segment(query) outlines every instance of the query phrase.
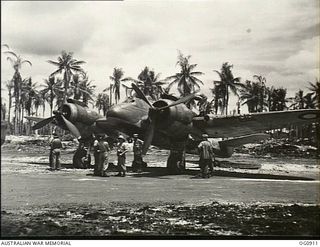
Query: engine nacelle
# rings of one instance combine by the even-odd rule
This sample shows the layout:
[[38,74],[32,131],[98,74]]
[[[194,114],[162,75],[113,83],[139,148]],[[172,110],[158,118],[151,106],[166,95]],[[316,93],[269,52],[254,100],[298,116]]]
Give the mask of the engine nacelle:
[[62,111],[64,115],[69,121],[74,122],[80,122],[84,124],[89,125],[93,124],[98,118],[101,118],[101,116],[96,112],[90,110],[86,108],[79,105],[70,103],[67,103],[62,106]]
[[[196,114],[186,107],[187,106],[183,104],[179,104],[165,109],[159,112],[155,112],[158,121],[157,121],[161,126],[166,125],[170,125],[172,122],[177,121],[186,125],[191,124],[192,120],[195,115]],[[154,107],[159,108],[167,106],[172,103],[172,101],[164,99],[157,101],[153,104]],[[149,114],[153,114],[152,110]]]

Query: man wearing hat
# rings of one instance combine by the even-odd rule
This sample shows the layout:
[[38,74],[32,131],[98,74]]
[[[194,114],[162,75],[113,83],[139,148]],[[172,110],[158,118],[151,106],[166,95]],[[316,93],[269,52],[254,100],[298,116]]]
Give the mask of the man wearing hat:
[[208,170],[209,168],[211,173],[212,172],[213,172],[212,158],[214,157],[214,153],[212,144],[211,143],[208,139],[208,135],[207,134],[203,134],[202,137],[203,137],[203,141],[198,145],[198,148],[200,156],[199,164],[200,166],[202,178],[209,178],[210,176]]
[[94,142],[94,154],[95,158],[94,175],[97,176],[108,176],[106,172],[109,163],[107,162],[110,160],[108,160],[110,149],[108,142],[106,140],[106,135],[102,134],[100,134]]
[[115,176],[119,176],[124,177],[126,176],[126,168],[125,164],[126,160],[126,152],[128,151],[126,146],[124,142],[125,142],[125,138],[121,135],[119,135],[118,140],[117,149],[118,163],[117,165],[119,173]]
[[53,133],[53,138],[50,144],[50,153],[49,158],[50,166],[51,170],[60,170],[61,166],[60,161],[60,154],[62,146],[62,145],[61,141],[56,133]]
[[142,157],[142,147],[143,143],[142,141],[138,139],[138,134],[135,134],[133,135],[134,139],[133,144],[133,148],[134,158],[132,164],[133,171],[141,172],[143,167],[143,162],[144,164]]

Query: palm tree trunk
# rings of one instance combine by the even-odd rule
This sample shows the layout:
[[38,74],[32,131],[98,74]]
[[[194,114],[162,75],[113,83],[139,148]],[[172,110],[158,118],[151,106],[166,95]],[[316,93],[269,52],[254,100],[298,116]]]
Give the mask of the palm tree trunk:
[[228,115],[228,106],[229,98],[228,89],[228,85],[226,88],[226,94],[225,109],[226,109],[225,114]]
[[16,93],[15,94],[15,100],[14,115],[14,134],[17,135],[18,135],[18,97]]
[[112,85],[110,85],[110,107],[112,104]]
[[69,78],[67,72],[68,71],[65,71],[64,76],[64,90],[63,103],[66,103],[67,101],[67,92],[69,84]]
[[45,112],[45,101],[42,106],[42,114],[44,118]]
[[24,125],[23,121],[24,115],[24,110],[22,107],[21,114],[21,120],[20,118],[21,125],[21,130],[20,134],[23,134],[21,135],[25,134],[24,131]]
[[12,101],[12,97],[13,96],[9,95],[9,102],[8,117],[8,124],[9,128],[8,128],[10,131],[10,125],[11,113]]

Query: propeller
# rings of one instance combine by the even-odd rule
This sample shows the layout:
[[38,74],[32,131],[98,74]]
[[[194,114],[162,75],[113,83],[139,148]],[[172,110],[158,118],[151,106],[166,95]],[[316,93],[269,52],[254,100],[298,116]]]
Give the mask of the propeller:
[[67,127],[70,132],[75,136],[77,137],[77,138],[81,136],[79,131],[77,127],[63,116],[62,114],[61,117],[63,121]]
[[41,128],[55,120],[55,116],[48,118],[41,121],[35,124],[32,128],[32,130],[36,130]]
[[35,124],[32,128],[34,130],[35,130],[39,129],[52,122],[56,120],[60,120],[64,123],[67,128],[72,134],[78,138],[80,135],[80,133],[78,129],[75,125],[65,118],[64,113],[58,110],[53,112],[54,116],[50,117],[39,122]]
[[131,84],[133,89],[136,93],[138,97],[145,101],[151,108],[154,108],[152,104],[150,102],[146,97],[144,94],[136,84],[133,83]]
[[157,113],[169,108],[180,104],[185,103],[198,96],[194,95],[196,94],[191,94],[175,101],[172,103],[166,106],[162,107],[156,107],[150,103],[150,102],[143,93],[138,86],[132,83],[132,87],[138,96],[140,98],[147,103],[150,107],[148,117],[150,123],[149,124],[146,131],[145,136],[144,143],[142,149],[142,153],[144,156],[147,152],[152,142],[154,134],[154,132],[158,114]]

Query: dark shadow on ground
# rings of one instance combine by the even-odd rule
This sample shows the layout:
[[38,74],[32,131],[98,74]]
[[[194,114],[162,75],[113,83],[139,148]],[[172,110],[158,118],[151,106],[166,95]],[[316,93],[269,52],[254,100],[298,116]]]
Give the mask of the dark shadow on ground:
[[[226,177],[248,178],[257,179],[266,179],[287,180],[303,180],[308,181],[315,180],[315,179],[303,177],[293,176],[282,175],[264,174],[251,173],[241,172],[233,172],[229,171],[215,170],[212,178],[210,179],[214,179],[215,176]],[[137,177],[158,177],[162,176],[175,175],[180,176],[176,174],[169,174],[166,168],[162,167],[147,167],[144,172],[132,174],[132,176]],[[192,175],[191,179],[198,179],[199,170],[190,169],[186,169],[181,175]]]
[[[248,178],[255,179],[264,179],[287,180],[295,180],[312,181],[316,179],[311,178],[296,176],[281,175],[269,174],[263,174],[243,172],[239,172],[220,170],[215,170],[212,178],[213,180],[215,176],[224,177]],[[181,174],[169,174],[165,167],[149,167],[145,168],[143,172],[139,173],[134,173],[131,167],[127,165],[127,171],[129,176],[134,177],[150,177],[166,179],[170,179],[173,177],[168,177],[164,178],[164,176],[175,175],[177,176],[182,175],[191,175],[190,179],[200,179],[198,175],[200,170],[196,169],[187,169]],[[108,172],[117,172],[117,167],[112,163],[109,164]],[[68,163],[62,163],[60,167],[67,169],[74,169],[72,164]],[[31,164],[48,165],[48,163],[36,162],[28,162]]]

